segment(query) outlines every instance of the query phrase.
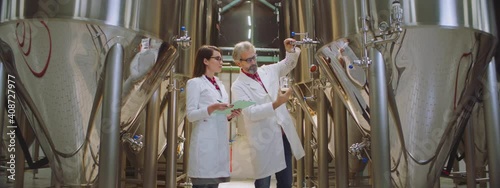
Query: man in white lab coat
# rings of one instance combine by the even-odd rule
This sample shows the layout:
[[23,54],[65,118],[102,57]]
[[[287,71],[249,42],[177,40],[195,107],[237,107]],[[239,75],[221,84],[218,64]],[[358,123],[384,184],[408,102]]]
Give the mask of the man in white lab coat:
[[294,39],[289,38],[284,41],[286,52],[286,58],[275,64],[257,67],[255,47],[249,42],[241,42],[235,45],[232,56],[234,61],[241,69],[239,76],[233,84],[231,90],[237,100],[243,100],[256,102],[256,104],[242,110],[243,121],[250,147],[250,157],[254,170],[255,188],[270,188],[270,176],[275,173],[278,188],[291,188],[293,179],[291,162],[292,154],[298,159],[302,158],[305,154],[294,125],[294,123],[286,107],[286,103],[292,93],[291,89],[284,93],[280,92],[279,78],[288,74],[296,65],[301,50],[293,47],[292,43]]

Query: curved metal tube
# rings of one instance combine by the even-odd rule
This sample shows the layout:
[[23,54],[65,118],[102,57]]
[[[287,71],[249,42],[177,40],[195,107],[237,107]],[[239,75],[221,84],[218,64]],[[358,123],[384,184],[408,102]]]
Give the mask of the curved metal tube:
[[[1,56],[0,58],[0,123],[4,123],[4,119],[5,107],[5,100],[7,92],[6,90],[7,82],[7,75],[5,66],[3,62],[3,58]],[[0,130],[0,133],[3,133],[3,130],[4,126],[2,126]]]

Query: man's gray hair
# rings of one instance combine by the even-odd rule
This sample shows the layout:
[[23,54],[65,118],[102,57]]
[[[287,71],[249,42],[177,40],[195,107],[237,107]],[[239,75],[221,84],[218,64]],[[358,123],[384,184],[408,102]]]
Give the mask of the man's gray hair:
[[232,57],[234,62],[239,61],[241,58],[241,54],[247,51],[251,50],[255,53],[256,51],[254,45],[247,41],[242,41],[244,42],[240,42],[235,45],[233,50]]

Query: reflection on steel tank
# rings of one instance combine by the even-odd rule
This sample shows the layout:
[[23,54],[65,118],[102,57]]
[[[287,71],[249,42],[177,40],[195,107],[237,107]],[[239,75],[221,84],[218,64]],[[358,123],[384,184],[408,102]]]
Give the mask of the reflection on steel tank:
[[475,103],[473,95],[477,90],[487,65],[490,61],[496,33],[491,1],[482,0],[478,1],[473,0],[463,2],[426,0],[422,1],[404,1],[398,2],[390,0],[365,1],[361,0],[341,0],[325,1],[317,0],[315,6],[315,15],[316,23],[322,23],[315,26],[316,35],[323,44],[315,55],[319,65],[330,71],[330,82],[340,89],[335,91],[341,95],[344,103],[358,125],[365,134],[371,134],[370,120],[369,83],[363,78],[355,75],[363,74],[369,62],[369,48],[375,48],[380,54],[385,64],[388,89],[391,168],[391,181],[394,187],[433,187],[439,179],[442,168],[454,142],[467,122],[472,107]]
[[91,185],[96,181],[99,165],[99,150],[103,88],[105,73],[105,57],[112,46],[120,43],[123,47],[123,84],[121,110],[121,131],[128,130],[155,90],[165,78],[178,56],[177,46],[171,43],[171,38],[179,34],[179,1],[100,1],[1,1],[0,8],[0,39],[2,56],[10,61],[5,62],[8,73],[16,76],[18,98],[24,112],[49,162],[57,184],[63,186],[80,186]]

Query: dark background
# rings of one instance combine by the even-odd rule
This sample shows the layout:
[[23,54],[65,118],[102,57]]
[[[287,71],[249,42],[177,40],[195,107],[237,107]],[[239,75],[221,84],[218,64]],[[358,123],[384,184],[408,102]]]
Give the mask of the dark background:
[[[251,2],[247,1],[242,2],[228,10],[221,15],[221,20],[219,24],[220,30],[216,42],[216,46],[223,47],[232,47],[237,43],[241,41],[249,41],[259,48],[279,48],[281,42],[278,38],[279,28],[277,20],[277,15],[268,7],[262,3],[256,0]],[[253,16],[252,25],[252,39],[248,39],[248,29],[250,28],[248,25],[247,16]],[[230,3],[233,0],[222,0],[222,4],[219,5],[223,7]],[[273,5],[274,5],[282,0],[268,0],[266,1]],[[253,10],[251,8],[253,2]]]

